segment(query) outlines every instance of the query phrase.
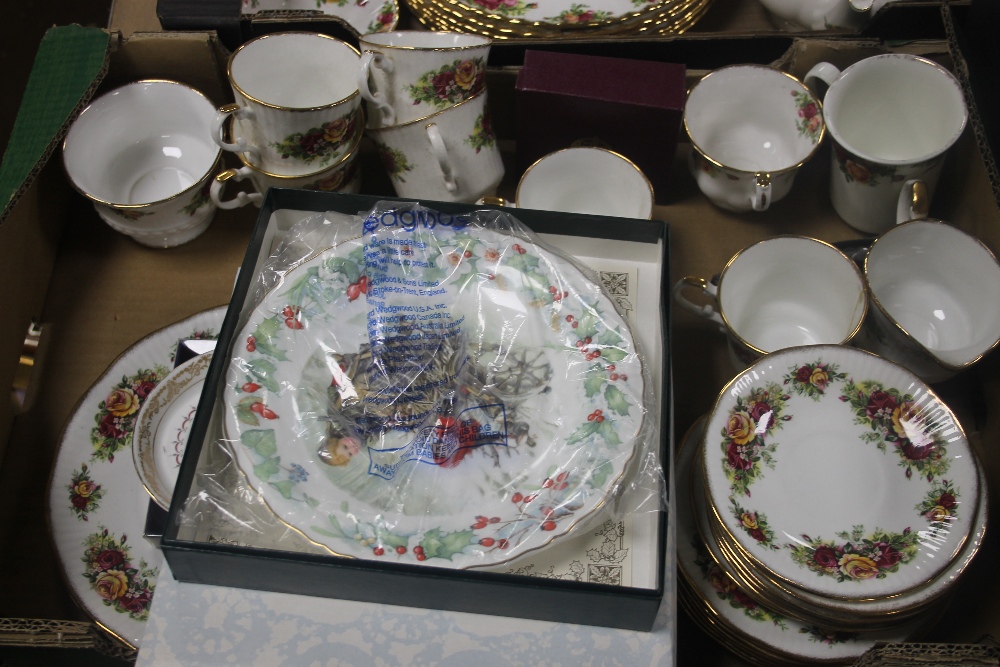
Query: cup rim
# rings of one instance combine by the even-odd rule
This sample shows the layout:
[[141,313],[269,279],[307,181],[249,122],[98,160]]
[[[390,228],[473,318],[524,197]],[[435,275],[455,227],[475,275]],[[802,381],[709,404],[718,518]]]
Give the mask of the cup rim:
[[558,154],[570,151],[583,150],[596,150],[614,156],[633,168],[647,186],[649,194],[650,211],[646,219],[652,219],[655,202],[655,195],[653,186],[646,174],[630,159],[617,151],[597,146],[570,146],[550,152],[534,161],[523,173],[519,179],[514,198],[514,203],[519,208],[523,207],[520,200],[521,188],[525,180],[533,169],[544,161]]
[[865,276],[854,261],[849,258],[845,253],[831,243],[817,238],[803,235],[787,234],[782,234],[757,241],[746,246],[735,253],[727,262],[719,274],[717,287],[718,311],[725,325],[727,332],[742,345],[759,355],[769,354],[778,350],[766,351],[750,343],[736,330],[726,314],[721,299],[721,295],[726,274],[735,262],[748,251],[764,243],[777,240],[792,239],[812,242],[834,251],[850,266],[858,280],[860,297],[863,303],[862,312],[855,327],[838,343],[823,343],[830,345],[846,345],[859,333],[866,318],[870,303],[870,295]]
[[115,92],[134,86],[149,84],[167,84],[180,86],[198,95],[209,105],[214,109],[215,105],[211,101],[204,93],[190,85],[170,79],[148,78],[131,82],[118,86],[95,98],[77,115],[62,141],[62,158],[64,169],[73,188],[87,198],[96,203],[120,210],[133,210],[146,208],[163,204],[181,197],[200,187],[207,177],[211,177],[217,169],[222,157],[222,151],[221,147],[216,146],[215,158],[207,170],[190,186],[174,194],[159,200],[134,204],[118,203],[102,199],[88,192],[78,184],[66,160],[66,149],[71,137],[73,127],[82,115],[91,109],[94,105]]
[[419,118],[394,125],[390,125],[381,127],[366,127],[365,132],[380,134],[418,124],[423,122],[429,124],[433,122],[440,115],[477,100],[487,92],[485,85],[481,90],[468,98],[458,103]]
[[947,229],[965,236],[984,250],[1000,271],[1000,261],[990,248],[980,239],[945,221],[935,218],[923,218],[906,221],[897,224],[874,239],[864,259],[864,281],[869,295],[869,299],[886,318],[892,326],[904,335],[906,339],[915,345],[926,354],[937,364],[947,371],[957,372],[972,366],[979,361],[1000,344],[1000,332],[994,342],[975,357],[961,364],[954,364],[946,361],[912,335],[886,308],[878,298],[868,279],[868,269],[871,253],[875,248],[877,243],[897,230],[910,226],[934,226],[940,229]]
[[[472,33],[458,33],[441,31],[393,30],[395,31],[369,33],[360,37],[359,42],[360,46],[382,49],[392,49],[409,51],[414,50],[433,52],[452,52],[476,49],[492,46],[493,40],[488,37]],[[442,35],[454,37],[463,37],[482,40],[482,43],[462,46],[450,46],[432,47],[390,44],[380,44],[369,39],[375,36],[390,36],[410,33],[416,33],[424,36],[429,35]]]
[[[856,68],[864,67],[865,61],[891,59],[900,59],[918,62],[931,66],[949,79],[954,84],[963,107],[963,118],[956,131],[940,149],[915,158],[899,159],[892,159],[875,157],[863,150],[859,150],[849,142],[845,142],[833,123],[828,122],[824,112],[824,118],[831,137],[843,149],[861,159],[874,164],[898,167],[916,165],[936,159],[948,151],[958,140],[964,132],[969,120],[969,109],[961,83],[956,76],[939,63],[919,55],[903,53],[881,53],[864,58],[843,69],[830,87],[830,89],[848,73]],[[824,99],[830,94],[828,89]]]
[[240,52],[254,44],[269,38],[279,38],[289,36],[297,36],[316,37],[330,40],[346,46],[360,58],[361,54],[354,46],[344,41],[322,33],[303,31],[281,31],[258,36],[240,45],[229,57],[226,67],[226,78],[235,91],[247,99],[264,107],[277,110],[293,112],[308,112],[329,109],[347,103],[360,96],[360,91],[356,88],[353,93],[339,100],[325,104],[307,107],[294,107],[267,102],[250,94],[234,80],[232,72],[233,63]]
[[773,175],[782,174],[794,171],[800,168],[816,154],[823,142],[827,128],[825,109],[821,100],[797,77],[787,72],[771,66],[751,63],[729,65],[714,69],[703,76],[688,90],[687,95],[688,100],[697,87],[714,74],[740,68],[762,69],[788,78],[800,87],[802,91],[808,94],[817,105],[823,120],[819,136],[808,154],[792,165],[773,170],[752,170],[742,169],[730,166],[709,155],[697,142],[692,134],[689,126],[686,103],[683,118],[683,123],[685,131],[693,148],[705,159],[716,167],[741,174],[752,175],[762,173]]

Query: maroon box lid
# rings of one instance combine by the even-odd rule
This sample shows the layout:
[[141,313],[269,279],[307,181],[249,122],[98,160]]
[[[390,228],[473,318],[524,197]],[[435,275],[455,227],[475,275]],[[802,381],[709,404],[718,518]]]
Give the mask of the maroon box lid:
[[597,145],[616,151],[633,161],[648,176],[659,202],[664,199],[682,119],[686,93],[685,80],[686,68],[679,64],[528,50],[516,86],[518,168],[523,171],[539,158],[553,151],[576,145]]

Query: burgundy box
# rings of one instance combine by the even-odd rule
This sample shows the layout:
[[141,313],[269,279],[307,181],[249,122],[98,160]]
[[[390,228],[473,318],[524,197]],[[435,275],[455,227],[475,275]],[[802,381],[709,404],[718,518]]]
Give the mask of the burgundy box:
[[529,50],[525,52],[523,67],[518,75],[516,101],[518,167],[521,173],[540,157],[559,149],[578,145],[600,146],[621,153],[643,170],[653,185],[657,201],[666,200],[669,175],[680,130],[686,94],[685,65],[618,58]]

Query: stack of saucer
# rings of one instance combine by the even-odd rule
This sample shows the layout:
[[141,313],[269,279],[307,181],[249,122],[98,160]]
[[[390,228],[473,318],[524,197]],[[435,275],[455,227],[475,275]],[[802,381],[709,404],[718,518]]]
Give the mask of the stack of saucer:
[[[307,32],[288,32],[264,35],[242,45],[230,57],[227,74],[236,101],[219,109],[212,133],[214,139],[222,148],[236,153],[242,166],[219,173],[212,188],[212,198],[221,208],[233,208],[251,202],[259,204],[267,187],[303,188],[356,192],[360,185],[360,173],[355,163],[366,120],[355,78],[360,55],[351,45],[326,35]],[[241,180],[249,178],[257,191],[252,194],[239,193],[234,200],[221,201],[222,188],[228,180]]]
[[878,641],[905,641],[935,620],[958,578],[978,551],[986,528],[986,489],[976,457],[951,411],[911,372],[866,352],[840,345],[790,348],[764,357],[724,387],[710,415],[691,429],[681,451],[678,556],[686,587],[681,598],[693,618],[724,645],[767,664],[813,660],[850,662]]

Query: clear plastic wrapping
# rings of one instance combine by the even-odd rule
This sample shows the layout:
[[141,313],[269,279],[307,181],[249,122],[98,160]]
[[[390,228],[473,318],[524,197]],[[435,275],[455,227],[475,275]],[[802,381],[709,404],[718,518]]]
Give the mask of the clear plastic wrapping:
[[550,544],[597,519],[662,509],[666,504],[654,392],[647,362],[626,322],[591,271],[543,243],[512,214],[488,209],[455,216],[410,204],[386,201],[355,217],[334,213],[309,215],[295,225],[263,264],[247,298],[215,409],[217,438],[206,440],[196,482],[180,520],[194,522],[205,512],[222,522],[239,523],[241,535],[250,545],[462,568],[497,565]]

